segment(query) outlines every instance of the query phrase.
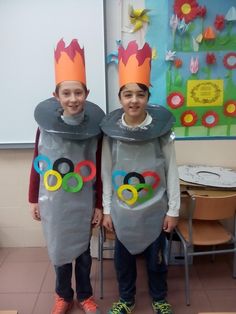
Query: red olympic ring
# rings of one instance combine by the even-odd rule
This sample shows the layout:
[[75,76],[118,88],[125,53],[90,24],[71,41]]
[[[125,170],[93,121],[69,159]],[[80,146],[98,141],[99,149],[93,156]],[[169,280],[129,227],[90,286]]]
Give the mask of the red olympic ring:
[[143,177],[147,177],[149,176],[154,178],[155,180],[155,181],[152,185],[153,190],[154,189],[157,188],[160,182],[160,178],[158,174],[156,172],[150,171],[146,171],[142,173],[141,173]]
[[[86,160],[79,162],[75,167],[74,172],[79,174],[82,177],[83,181],[83,182],[87,182],[93,179],[96,175],[96,167],[93,162],[88,160]],[[82,176],[80,172],[80,168],[84,166],[89,166],[91,171],[89,175],[84,177],[85,176]]]

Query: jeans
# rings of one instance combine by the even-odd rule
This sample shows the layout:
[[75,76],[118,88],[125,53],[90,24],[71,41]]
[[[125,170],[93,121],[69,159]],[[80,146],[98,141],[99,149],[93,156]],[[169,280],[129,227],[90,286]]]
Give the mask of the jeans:
[[[76,290],[77,298],[80,302],[92,296],[92,288],[90,280],[90,275],[92,260],[90,253],[90,246],[88,249],[75,260],[75,272]],[[72,263],[70,263],[60,266],[54,266],[56,274],[56,288],[55,290],[58,295],[66,301],[69,302],[73,300],[74,292],[71,285],[72,275],[72,271],[73,267]]]
[[[166,243],[166,237],[163,231],[158,238],[150,245],[146,248],[142,254],[144,255],[146,262],[148,281],[149,291],[150,295],[154,301],[158,301],[166,299],[167,294],[167,266],[166,261],[164,255]],[[114,258],[115,266],[119,288],[120,299],[127,302],[135,303],[136,285],[137,272],[136,263],[136,255],[130,254],[128,250],[124,247],[122,243],[116,238],[115,245],[115,251]]]

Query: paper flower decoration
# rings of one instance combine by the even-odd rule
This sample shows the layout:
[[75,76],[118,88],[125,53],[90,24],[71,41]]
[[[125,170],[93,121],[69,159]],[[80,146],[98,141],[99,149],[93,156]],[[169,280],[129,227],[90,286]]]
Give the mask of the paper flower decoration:
[[223,59],[223,63],[225,67],[226,68],[230,70],[235,69],[236,69],[236,53],[234,52],[229,52],[231,53],[226,54]]
[[202,125],[204,125],[206,127],[211,128],[215,126],[215,124],[216,126],[219,120],[219,117],[217,113],[213,111],[207,111],[202,117]]
[[229,101],[225,102],[224,107],[224,114],[227,116],[232,117],[236,117],[236,101],[234,100],[227,100]]
[[194,19],[195,19],[197,15],[197,11],[198,5],[196,0],[175,0],[174,3],[174,12],[177,16],[180,19],[184,19],[186,23],[188,23]]
[[[111,53],[107,55],[106,59],[106,63],[108,64],[113,63],[118,64],[118,51],[115,51],[111,52]],[[116,40],[116,43],[118,47],[122,44],[121,41],[122,40]]]
[[207,11],[206,7],[204,6],[198,6],[197,9],[197,16],[198,16],[203,19],[204,18],[205,18]]
[[206,62],[208,65],[212,65],[216,63],[216,57],[214,53],[207,53],[206,56]]
[[181,59],[180,58],[176,58],[174,61],[174,66],[177,68],[181,68],[183,63]]
[[196,41],[196,42],[200,44],[202,42],[203,38],[203,34],[201,32],[198,36],[197,34]]
[[130,5],[129,8],[129,19],[131,24],[135,26],[134,27],[132,31],[133,33],[139,30],[143,27],[144,23],[149,23],[149,16],[146,14],[151,10],[145,9],[134,9],[133,6]]
[[181,116],[181,124],[186,127],[189,127],[195,125],[198,119],[196,112],[195,112],[191,110],[188,110],[184,112],[183,113]]
[[197,56],[195,59],[192,57],[191,56],[190,65],[190,71],[192,74],[196,74],[198,72],[199,68],[199,60]]
[[184,19],[182,19],[178,24],[178,28],[177,26],[178,32],[181,34],[179,35],[183,35],[188,30],[190,23],[188,24],[186,24]]
[[176,55],[176,51],[172,51],[170,50],[166,52],[165,61],[174,61]]
[[196,52],[199,50],[199,44],[197,40],[193,37],[192,38],[193,51]]
[[154,48],[152,50],[152,58],[153,60],[157,59],[158,55],[157,54],[157,50],[158,49]]
[[172,29],[172,34],[175,34],[178,24],[179,21],[177,15],[172,15],[170,19],[170,26]]
[[235,7],[231,7],[228,11],[226,15],[225,16],[225,20],[230,21],[236,21],[236,9]]
[[215,33],[212,27],[207,27],[204,31],[203,36],[204,40],[209,41],[214,40],[216,37]]
[[108,54],[106,58],[106,63],[108,64],[113,63],[118,64],[118,52],[113,52],[109,54]]
[[180,107],[184,104],[184,97],[181,93],[177,92],[173,92],[169,94],[167,98],[167,103],[172,109],[176,109]]
[[215,29],[219,31],[223,30],[225,26],[225,19],[223,15],[216,15],[214,23]]

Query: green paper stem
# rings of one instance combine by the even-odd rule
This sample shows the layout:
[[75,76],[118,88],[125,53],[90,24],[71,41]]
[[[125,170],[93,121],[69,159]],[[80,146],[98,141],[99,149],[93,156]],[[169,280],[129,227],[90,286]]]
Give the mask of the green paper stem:
[[227,132],[226,130],[227,136],[230,136],[231,131],[231,127],[232,119],[233,118],[229,117],[227,119]]
[[188,137],[189,135],[189,127],[185,127],[185,137]]
[[210,136],[210,132],[211,128],[208,127],[207,130],[207,136]]

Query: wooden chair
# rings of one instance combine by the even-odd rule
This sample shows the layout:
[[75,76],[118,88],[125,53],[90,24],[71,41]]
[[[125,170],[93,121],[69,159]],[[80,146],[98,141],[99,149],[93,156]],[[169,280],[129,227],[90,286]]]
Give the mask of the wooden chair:
[[[199,190],[188,190],[189,198],[187,210],[185,214],[187,216],[180,219],[176,228],[175,231],[179,237],[183,247],[184,256],[185,278],[185,290],[186,304],[190,306],[189,274],[189,262],[194,256],[203,255],[208,255],[223,254],[233,252],[233,277],[236,278],[236,220],[235,216],[236,208],[236,192],[232,192]],[[234,229],[232,233],[221,223],[226,219],[234,219]],[[170,238],[168,256],[170,256],[171,245],[172,241],[172,235]],[[196,246],[200,246],[199,250],[195,251]],[[202,250],[204,246],[206,250]]]
[[103,299],[103,281],[104,269],[103,265],[104,255],[104,251],[114,251],[114,245],[110,243],[108,245],[107,240],[111,240],[108,242],[114,241],[115,239],[115,233],[107,230],[103,227],[100,227],[98,241],[98,252],[99,268],[99,272],[100,292],[100,298]]

